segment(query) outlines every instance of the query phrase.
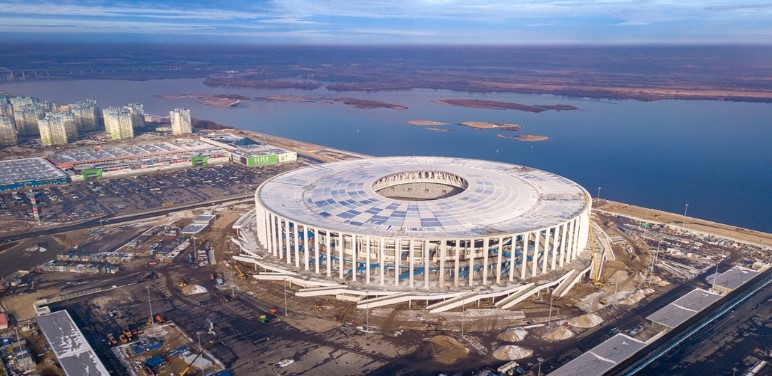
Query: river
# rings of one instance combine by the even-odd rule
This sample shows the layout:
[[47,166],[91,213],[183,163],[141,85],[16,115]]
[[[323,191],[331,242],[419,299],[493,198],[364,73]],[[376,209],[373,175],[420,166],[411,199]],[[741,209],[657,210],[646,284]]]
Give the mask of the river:
[[[581,184],[595,197],[600,190],[600,197],[682,214],[687,203],[689,216],[772,233],[772,104],[713,101],[666,100],[649,102],[629,100],[622,101],[504,93],[471,93],[431,90],[419,90],[367,93],[331,93],[322,88],[314,91],[213,88],[202,85],[202,79],[176,79],[171,80],[131,81],[102,80],[17,82],[0,84],[0,92],[35,96],[65,104],[88,97],[97,99],[103,107],[133,102],[144,103],[146,113],[165,115],[174,107],[190,107],[192,116],[242,128],[377,156],[408,155],[443,155],[494,160],[531,166],[560,174]],[[193,99],[172,100],[156,98],[156,94],[184,94],[188,93],[233,94],[255,97],[282,95],[321,97],[350,97],[387,102],[407,106],[405,110],[383,109],[358,109],[339,102],[321,101],[310,103],[259,101],[246,103],[247,108],[229,109],[200,105]],[[446,126],[447,132],[430,131],[418,126],[407,125],[408,120],[432,120],[455,124],[462,121],[477,121],[515,123],[524,126],[521,133],[549,136],[546,142],[523,142],[497,137],[498,130],[478,130],[456,125]],[[435,99],[472,98],[532,104],[569,104],[579,108],[574,111],[548,111],[540,113],[458,107],[433,103]]]

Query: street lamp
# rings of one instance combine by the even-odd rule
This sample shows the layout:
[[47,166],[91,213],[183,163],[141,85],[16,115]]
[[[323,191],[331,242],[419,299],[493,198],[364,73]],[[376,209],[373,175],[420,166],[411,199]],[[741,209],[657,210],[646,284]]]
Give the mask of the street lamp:
[[287,285],[285,282],[284,297],[285,309],[284,316],[285,318],[288,317],[288,310],[287,291]]
[[552,310],[553,304],[553,291],[549,289],[550,295],[549,316],[548,317],[547,327],[549,328],[551,321]]
[[541,372],[541,365],[544,360],[543,358],[539,357],[537,358],[538,364],[538,371],[537,376],[540,376]]
[[597,199],[595,200],[599,202],[600,198],[600,194],[602,187],[598,187]]
[[199,352],[203,351],[202,350],[201,344],[200,337],[201,332],[199,331],[196,332],[198,339],[198,344]]

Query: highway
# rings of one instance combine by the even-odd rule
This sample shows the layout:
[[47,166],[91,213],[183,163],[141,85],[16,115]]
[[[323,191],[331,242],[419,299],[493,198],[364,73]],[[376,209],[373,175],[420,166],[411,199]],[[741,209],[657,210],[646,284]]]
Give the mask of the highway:
[[103,217],[100,224],[100,218],[91,219],[83,222],[41,230],[24,232],[24,233],[0,237],[0,243],[10,241],[48,235],[52,235],[61,233],[104,225],[123,223],[165,215],[174,212],[198,208],[213,205],[227,203],[233,203],[249,199],[255,196],[252,192],[244,195],[233,196],[189,204],[131,214],[112,217]]

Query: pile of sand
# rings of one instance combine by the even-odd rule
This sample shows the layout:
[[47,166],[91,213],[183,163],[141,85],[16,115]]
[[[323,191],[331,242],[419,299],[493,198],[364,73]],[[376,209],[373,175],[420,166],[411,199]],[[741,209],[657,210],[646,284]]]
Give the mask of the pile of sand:
[[182,293],[185,295],[193,295],[207,293],[208,291],[205,287],[198,285],[187,285],[182,288]]
[[574,333],[568,329],[560,325],[559,327],[548,333],[543,337],[545,340],[554,341],[558,341],[567,339],[573,337]]
[[647,288],[643,290],[642,290],[645,295],[647,295],[651,294],[655,292],[656,291],[651,288]]
[[649,283],[653,285],[656,285],[662,287],[669,285],[669,282],[666,281],[657,276],[653,276],[649,277]]
[[591,328],[596,326],[603,322],[603,319],[599,316],[595,314],[590,313],[572,318],[568,320],[568,324],[575,327],[584,328]]
[[528,357],[532,355],[532,350],[524,348],[514,345],[506,345],[500,347],[493,352],[493,356],[497,359],[504,361],[516,360]]
[[511,328],[499,334],[498,338],[504,341],[513,342],[517,342],[523,340],[526,336],[528,332],[520,326],[515,328]]
[[632,305],[637,303],[644,298],[645,298],[645,296],[644,292],[640,290],[636,290],[636,291],[626,298],[620,301],[619,303],[621,304],[628,305]]
[[444,364],[454,364],[459,360],[464,358],[468,355],[469,350],[451,337],[442,335],[432,337],[431,342],[435,361]]

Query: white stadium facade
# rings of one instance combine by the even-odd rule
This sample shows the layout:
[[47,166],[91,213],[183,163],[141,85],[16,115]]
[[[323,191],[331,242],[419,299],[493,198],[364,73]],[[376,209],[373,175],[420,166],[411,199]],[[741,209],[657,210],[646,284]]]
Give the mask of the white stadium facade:
[[255,278],[267,280],[288,280],[306,287],[306,296],[329,294],[359,296],[358,300],[374,295],[382,301],[397,295],[430,300],[483,294],[485,289],[510,296],[517,292],[536,291],[545,277],[550,286],[575,283],[590,268],[577,262],[589,239],[591,196],[581,186],[563,177],[541,170],[499,162],[443,157],[386,157],[350,160],[301,168],[271,178],[258,187],[255,194],[255,209],[235,223],[240,235],[233,240],[242,247],[242,255],[235,260],[253,263],[262,270]]

